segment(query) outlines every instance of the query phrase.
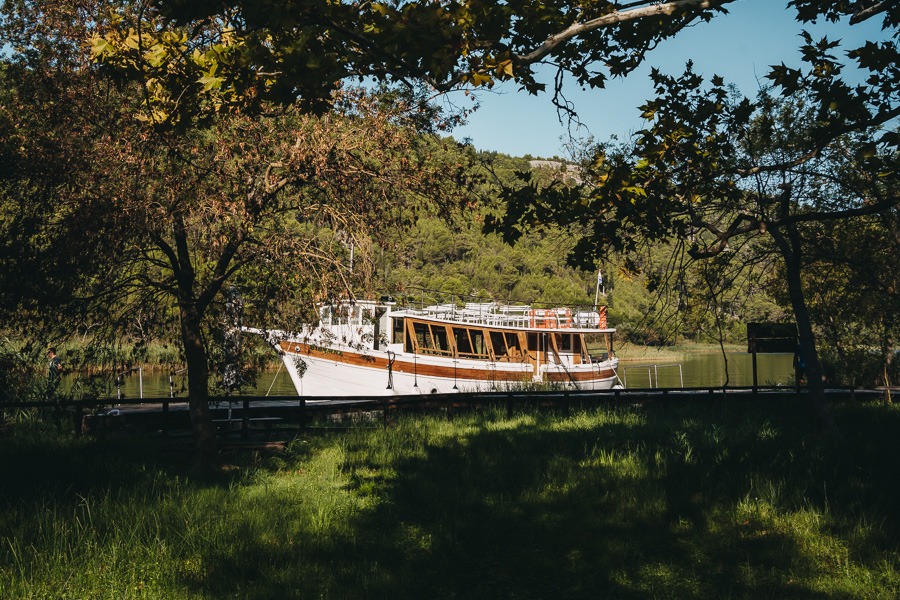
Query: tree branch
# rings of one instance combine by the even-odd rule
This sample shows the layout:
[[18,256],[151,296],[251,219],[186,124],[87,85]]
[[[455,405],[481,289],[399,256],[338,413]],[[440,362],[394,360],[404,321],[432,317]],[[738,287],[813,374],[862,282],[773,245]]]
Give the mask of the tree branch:
[[812,212],[792,215],[771,222],[770,225],[774,227],[804,222],[817,221],[819,222],[839,220],[863,216],[878,214],[890,209],[900,206],[900,198],[892,197],[879,202],[856,208],[829,212]]
[[573,38],[598,29],[638,19],[664,15],[671,15],[680,10],[692,9],[705,9],[718,7],[735,0],[677,0],[662,4],[653,3],[649,6],[643,6],[624,11],[616,10],[606,15],[581,23],[574,23],[562,32],[552,35],[537,48],[526,54],[516,56],[516,61],[523,64],[530,64],[542,59],[562,44]]
[[[710,258],[719,254],[726,250],[730,239],[735,236],[751,232],[759,229],[760,225],[758,218],[743,213],[738,215],[728,228],[723,232],[711,224],[703,224],[702,226],[715,235],[717,243],[712,246],[708,246],[702,250],[696,245],[692,246],[687,252],[694,260]],[[747,225],[741,225],[746,221]]]
[[889,9],[891,5],[895,4],[898,0],[885,0],[867,8],[861,10],[852,15],[849,22],[853,25],[860,23],[876,15]]
[[790,161],[768,165],[755,166],[749,169],[734,169],[734,173],[740,176],[745,177],[768,172],[780,172],[792,169],[815,158],[837,138],[843,135],[867,128],[880,126],[900,116],[900,106],[896,106],[891,110],[881,112],[865,122],[850,122],[833,132],[825,139],[808,152]]

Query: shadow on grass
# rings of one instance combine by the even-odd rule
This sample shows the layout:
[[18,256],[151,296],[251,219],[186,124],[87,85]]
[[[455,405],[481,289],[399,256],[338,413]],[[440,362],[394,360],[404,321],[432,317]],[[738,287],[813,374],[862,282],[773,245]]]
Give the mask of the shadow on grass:
[[892,504],[900,479],[896,463],[898,414],[868,407],[837,407],[850,441],[842,447],[819,435],[807,422],[806,415],[790,405],[701,405],[616,410],[599,419],[592,412],[567,418],[551,415],[524,415],[509,421],[496,415],[459,418],[460,431],[444,436],[447,425],[437,421],[401,422],[394,430],[345,438],[341,468],[347,492],[365,504],[322,536],[306,530],[304,542],[292,551],[257,542],[246,549],[253,560],[222,560],[196,590],[212,584],[217,594],[228,594],[231,572],[254,583],[240,592],[247,597],[497,598],[798,597],[870,596],[874,589],[897,590],[897,578],[872,584],[886,556],[897,565],[897,516]]
[[[833,409],[847,439],[843,445],[818,434],[804,412],[789,404],[701,403],[576,411],[570,416],[530,413],[511,418],[492,412],[456,416],[451,424],[440,417],[404,418],[387,430],[359,431],[293,444],[294,457],[281,458],[239,480],[221,481],[210,497],[184,496],[198,505],[196,540],[174,543],[187,535],[176,521],[190,521],[173,508],[148,499],[148,510],[162,511],[177,523],[148,533],[172,551],[162,563],[170,597],[301,598],[429,598],[864,597],[898,590],[898,516],[895,505],[900,487],[898,410],[846,404]],[[119,471],[120,463],[111,463],[89,483],[66,472],[102,458],[92,451],[53,467],[53,486],[25,485],[23,495],[3,494],[7,502],[26,502],[35,494],[74,485],[87,494],[93,488],[146,485],[147,465]]]

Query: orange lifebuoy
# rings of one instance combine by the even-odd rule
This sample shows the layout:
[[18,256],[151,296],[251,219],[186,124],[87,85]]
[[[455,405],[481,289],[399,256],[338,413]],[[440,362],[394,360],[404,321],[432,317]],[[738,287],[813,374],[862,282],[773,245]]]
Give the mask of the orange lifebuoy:
[[551,328],[554,324],[553,311],[546,309],[533,309],[529,311],[530,322],[530,326],[536,328]]

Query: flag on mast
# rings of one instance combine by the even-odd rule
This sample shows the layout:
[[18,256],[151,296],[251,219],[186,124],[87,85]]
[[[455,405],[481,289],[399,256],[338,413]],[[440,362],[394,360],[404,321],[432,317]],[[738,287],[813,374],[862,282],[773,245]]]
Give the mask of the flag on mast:
[[595,295],[595,305],[597,305],[601,294],[605,296],[605,290],[603,287],[603,281],[602,270],[598,268],[598,274]]

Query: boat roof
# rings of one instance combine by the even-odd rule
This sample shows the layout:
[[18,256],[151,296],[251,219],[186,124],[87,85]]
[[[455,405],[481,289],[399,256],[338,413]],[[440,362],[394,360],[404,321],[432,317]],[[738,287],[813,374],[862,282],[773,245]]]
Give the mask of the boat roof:
[[568,333],[615,333],[615,328],[600,328],[601,324],[605,325],[606,318],[601,318],[601,312],[606,312],[606,306],[574,308],[570,307],[538,308],[523,304],[504,304],[493,302],[484,303],[467,303],[461,306],[454,303],[438,304],[416,308],[405,307],[401,309],[390,311],[389,316],[468,326],[476,325],[489,327],[540,332],[554,331]]

